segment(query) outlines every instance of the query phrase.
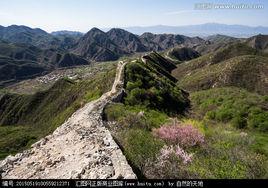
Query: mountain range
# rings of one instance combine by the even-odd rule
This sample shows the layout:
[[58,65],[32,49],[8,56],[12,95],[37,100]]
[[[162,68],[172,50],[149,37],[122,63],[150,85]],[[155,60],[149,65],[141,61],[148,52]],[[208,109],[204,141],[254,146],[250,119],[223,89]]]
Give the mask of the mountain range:
[[182,35],[145,33],[139,36],[122,29],[114,28],[106,32],[103,31],[97,28],[93,28],[84,35],[78,32],[64,31],[54,32],[51,34],[44,31],[38,28],[35,29],[25,26],[12,25],[7,27],[0,26],[0,39],[12,43],[21,43],[31,45],[45,50],[50,49],[55,49],[62,52],[71,52],[81,56],[91,61],[100,61],[115,60],[124,55],[129,55],[138,52],[143,52],[165,50],[169,48],[184,44],[184,45],[195,46],[205,41],[198,37],[189,37]]
[[77,45],[70,51],[85,58],[91,60],[98,61],[115,60],[124,55],[129,55],[138,52],[159,51],[163,50],[180,45],[194,46],[204,42],[204,39],[197,37],[188,37],[183,35],[163,34],[159,34],[145,33],[140,36],[131,33],[125,30],[117,28],[112,29],[107,32],[104,32],[97,28],[93,28],[82,37],[79,40]]
[[125,30],[118,28],[113,28],[106,32],[97,28],[93,28],[85,34],[69,31],[62,31],[50,33],[38,28],[32,28],[25,26],[12,25],[7,27],[0,26],[0,59],[1,85],[12,83],[18,80],[25,79],[36,76],[55,69],[59,67],[66,67],[80,65],[87,65],[93,62],[106,61],[111,61],[116,60],[123,56],[130,56],[136,53],[146,53],[152,51],[160,51],[164,52],[167,50],[174,49],[168,53],[179,61],[185,61],[216,50],[223,47],[227,46],[231,43],[244,42],[249,46],[263,51],[267,51],[267,35],[258,35],[247,39],[230,37],[225,35],[216,35],[210,36],[204,39],[199,37],[190,37],[178,34],[155,34],[147,32],[141,35],[137,35]]
[[218,34],[227,35],[235,37],[248,37],[259,34],[268,34],[268,27],[259,26],[255,27],[242,25],[231,25],[215,23],[208,23],[204,24],[194,25],[178,26],[174,26],[158,25],[154,26],[134,27],[124,27],[123,29],[127,30],[128,31],[139,35],[145,32],[149,32],[156,33],[160,34],[165,33],[180,34],[190,36],[201,36],[206,37],[206,36]]
[[[197,36],[206,38],[211,35],[218,35],[216,34],[226,35],[234,37],[249,37],[260,34],[268,34],[268,27],[266,26],[253,26],[241,25],[235,24],[237,25],[231,25],[215,23],[207,23],[203,24],[194,25],[176,26],[160,25],[150,26],[141,26],[123,27],[121,28],[137,35],[141,35],[144,33],[148,32],[158,34],[162,34],[166,33],[171,34],[179,34],[189,36]],[[61,31],[57,31],[50,33],[54,35],[63,34],[76,35],[80,36],[84,34],[83,33],[76,31],[68,31],[65,30]],[[107,31],[108,31],[113,28],[103,28],[100,30]]]

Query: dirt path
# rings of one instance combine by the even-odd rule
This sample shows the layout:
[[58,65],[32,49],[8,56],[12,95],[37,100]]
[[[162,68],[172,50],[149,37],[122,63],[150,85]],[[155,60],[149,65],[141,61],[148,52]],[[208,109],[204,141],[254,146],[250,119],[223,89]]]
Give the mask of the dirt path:
[[136,177],[122,152],[113,139],[109,131],[104,126],[101,118],[101,114],[105,105],[114,97],[118,94],[120,86],[122,86],[122,73],[125,63],[119,61],[115,80],[111,90],[103,95],[98,99],[88,103],[82,108],[77,111],[63,124],[59,127],[50,135],[33,144],[31,148],[14,156],[9,156],[4,160],[0,162],[0,169],[3,171],[2,178],[66,178],[102,178],[136,178]]

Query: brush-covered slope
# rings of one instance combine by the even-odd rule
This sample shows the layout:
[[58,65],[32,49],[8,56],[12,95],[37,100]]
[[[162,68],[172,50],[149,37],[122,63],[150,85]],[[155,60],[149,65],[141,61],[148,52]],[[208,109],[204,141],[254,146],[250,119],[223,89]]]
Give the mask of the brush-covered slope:
[[268,51],[268,35],[260,35],[262,34],[251,37],[246,40],[246,42],[249,46],[258,50],[260,50],[267,53]]
[[[111,103],[104,109],[104,117],[108,121],[107,125],[117,142],[123,149],[125,155],[139,178],[190,178],[261,178],[266,177],[267,161],[267,135],[256,131],[267,131],[267,98],[238,88],[217,88],[190,94],[191,105],[186,92],[175,86],[175,81],[162,72],[168,73],[173,68],[166,68],[167,62],[158,54],[152,53],[146,58],[128,63],[125,70],[125,84],[126,94],[122,103]],[[189,157],[187,161],[180,153]],[[184,145],[184,141],[190,144]],[[220,63],[211,66],[219,65]]]
[[49,89],[30,94],[9,93],[8,87],[4,92],[0,93],[0,158],[5,157],[6,155],[20,151],[28,147],[37,140],[47,135],[56,129],[60,125],[74,112],[88,102],[101,96],[102,93],[109,91],[113,83],[115,74],[115,64],[107,64],[97,68],[100,70],[96,74],[88,76],[83,79],[74,79],[72,80],[65,78],[60,79],[53,84]]
[[199,53],[203,55],[212,52],[214,52],[219,49],[227,46],[233,43],[235,43],[243,40],[241,39],[232,37],[224,35],[220,35],[218,34],[216,35],[212,35],[207,37],[205,42],[204,42],[199,45],[195,46],[195,50],[199,52]]
[[245,44],[241,43],[237,43],[233,44],[229,44],[228,46],[221,48],[214,52],[203,55],[186,63],[183,63],[177,66],[179,67],[173,71],[173,75],[177,78],[179,79],[190,73],[190,72],[200,68],[221,62],[230,59],[230,58],[242,55],[258,55],[258,54],[262,55],[262,53],[253,48],[250,47]]
[[62,34],[57,34],[59,35],[55,35],[60,41],[60,42],[57,48],[55,49],[58,49],[68,51],[77,45],[79,39],[83,36],[82,34],[80,35],[63,34]]
[[141,40],[144,45],[151,50],[157,51],[161,50],[165,50],[170,48],[175,47],[179,45],[185,46],[189,46],[191,47],[204,42],[204,40],[198,37],[188,37],[183,35],[165,34],[156,34],[148,33],[149,32],[142,34],[140,37]]
[[[268,93],[268,84],[267,80],[268,70],[268,58],[259,56],[251,55],[245,55],[232,58],[228,60],[215,64],[201,67],[197,68],[192,71],[188,71],[185,75],[179,78],[178,84],[182,87],[187,90],[194,91],[212,88],[214,87],[231,86],[235,86],[239,87],[262,94]],[[174,74],[178,75],[178,71]]]
[[148,65],[153,65],[154,69],[155,69],[162,75],[166,76],[166,77],[174,82],[178,81],[171,75],[171,71],[175,69],[176,67],[177,66],[173,63],[174,62],[170,60],[166,58],[165,58],[158,53],[156,52],[152,52],[146,55],[142,56],[142,61]]
[[230,58],[239,56],[244,55],[263,55],[261,52],[256,49],[249,47],[246,44],[242,43],[234,43],[236,44],[231,44],[224,48],[219,49],[215,54],[214,52],[212,59],[210,56],[211,62],[211,64],[218,63],[225,60],[230,59]]
[[238,40],[238,38],[233,37],[225,35],[217,34],[216,35],[212,35],[207,37],[206,40],[209,41],[213,43],[228,43]]
[[30,45],[24,44],[17,44],[9,43],[5,41],[1,41],[0,39],[0,55],[5,56],[19,60],[24,60],[37,61],[37,55],[43,51],[38,48]]
[[27,60],[42,64],[47,64],[45,65],[53,67],[52,66],[57,63],[60,57],[63,52],[55,50],[56,49],[47,49],[43,50],[37,47],[28,44],[16,43],[11,43],[4,41],[0,41],[0,55],[3,56],[11,58],[17,60]]
[[176,69],[171,73],[179,80],[178,83],[186,89],[192,90],[207,89],[212,87],[227,86],[238,86],[261,93],[263,93],[267,91],[266,85],[265,76],[267,69],[267,55],[260,51],[256,49],[250,47],[244,43],[235,43],[227,46],[218,50],[214,53],[210,53],[188,62],[177,65],[177,69]]
[[247,90],[236,87],[223,87],[221,88],[215,88],[194,92],[191,95],[192,113],[199,118],[205,117],[211,120],[214,120],[220,122],[225,122],[231,123],[234,127],[239,128],[247,128],[250,130],[258,130],[268,132],[268,97],[247,91]]
[[200,56],[200,54],[198,52],[191,48],[183,47],[179,48],[181,47],[176,47],[168,51],[167,56],[173,59],[180,61],[188,61],[192,59],[194,59]]
[[244,43],[240,43],[233,43],[229,44],[225,47],[221,48],[218,50],[212,53],[208,54],[208,56],[203,56],[206,57],[206,58],[202,60],[205,61],[211,64],[219,63],[219,62],[235,57],[243,55],[264,55],[263,53],[254,48],[250,47]]
[[156,65],[157,67],[157,65],[163,68],[165,71],[170,72],[176,68],[176,65],[172,62],[174,61],[168,60],[170,59],[165,58],[161,55],[158,53],[154,51],[150,53],[147,53],[149,54],[143,56],[142,59],[146,60],[145,61],[149,60],[147,61],[153,61],[150,63],[153,63],[155,67]]
[[88,61],[82,58],[77,56],[77,55],[71,53],[67,53],[62,55],[61,54],[61,59],[57,62],[57,66],[60,67],[66,67],[81,65],[88,65],[89,63]]

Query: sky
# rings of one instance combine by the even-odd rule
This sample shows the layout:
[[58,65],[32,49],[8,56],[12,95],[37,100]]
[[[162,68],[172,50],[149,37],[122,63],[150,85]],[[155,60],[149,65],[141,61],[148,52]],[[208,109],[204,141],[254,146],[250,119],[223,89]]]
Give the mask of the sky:
[[[268,0],[178,0],[0,0],[0,25],[5,26],[14,24],[19,25],[26,25],[30,27],[43,29],[49,32],[60,30],[70,30],[86,32],[93,27],[104,28],[118,27],[141,26],[166,25],[172,26],[193,25],[207,23],[212,23],[235,24],[253,26],[268,26]],[[250,5],[261,5],[263,8],[233,9],[215,9],[199,10],[195,9],[196,4],[207,3],[215,5],[220,4],[237,5],[241,4]]]

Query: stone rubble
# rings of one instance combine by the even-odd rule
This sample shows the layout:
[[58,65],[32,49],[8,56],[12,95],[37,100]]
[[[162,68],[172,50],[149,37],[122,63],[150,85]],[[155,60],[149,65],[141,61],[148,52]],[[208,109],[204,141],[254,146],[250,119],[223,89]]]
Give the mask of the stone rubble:
[[86,179],[128,178],[132,179],[136,177],[122,152],[113,139],[109,131],[104,125],[101,117],[103,109],[108,102],[116,100],[121,95],[123,91],[122,87],[123,83],[122,78],[122,73],[125,63],[119,61],[118,65],[116,77],[113,85],[111,91],[104,94],[98,99],[88,103],[82,108],[78,110],[64,123],[60,126],[51,134],[33,144],[30,149],[12,156],[8,156],[4,160],[0,161],[0,169],[3,179],[14,179],[18,178],[23,179],[33,178],[62,179],[82,179]]

